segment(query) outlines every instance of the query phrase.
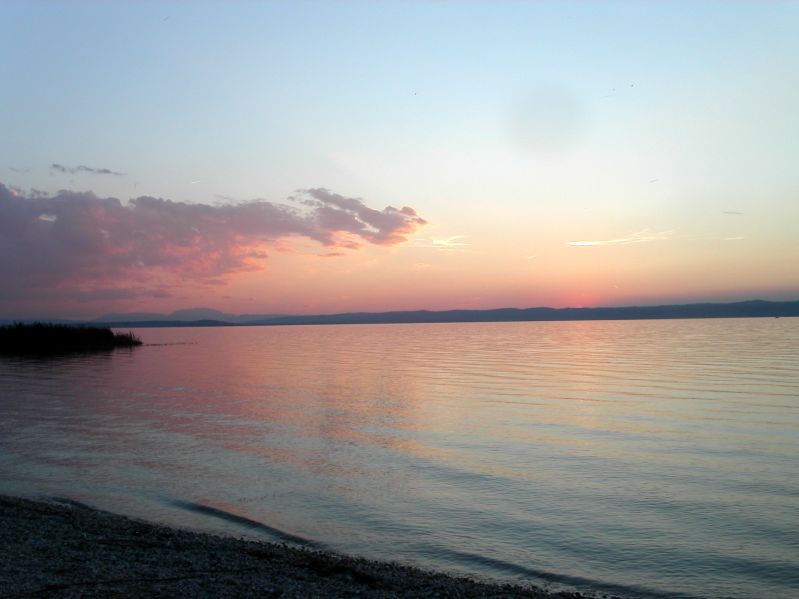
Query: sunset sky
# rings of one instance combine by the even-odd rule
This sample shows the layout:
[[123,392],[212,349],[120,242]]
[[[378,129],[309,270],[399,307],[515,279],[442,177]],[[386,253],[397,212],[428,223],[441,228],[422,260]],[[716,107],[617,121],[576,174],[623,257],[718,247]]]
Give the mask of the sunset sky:
[[91,318],[110,312],[172,310],[199,306],[250,314],[547,306],[592,306],[799,298],[799,2],[561,2],[383,2],[2,2],[0,13],[0,318],[58,317]]

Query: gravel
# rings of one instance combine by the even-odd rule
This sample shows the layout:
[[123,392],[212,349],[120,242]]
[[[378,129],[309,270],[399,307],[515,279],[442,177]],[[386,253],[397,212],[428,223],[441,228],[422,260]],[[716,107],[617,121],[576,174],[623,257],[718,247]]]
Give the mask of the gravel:
[[494,584],[383,562],[378,562],[278,544],[252,541],[175,529],[96,510],[79,504],[34,501],[0,495],[0,597],[236,597],[261,597],[304,598],[308,597],[425,598],[580,598],[580,593],[549,593],[535,587]]

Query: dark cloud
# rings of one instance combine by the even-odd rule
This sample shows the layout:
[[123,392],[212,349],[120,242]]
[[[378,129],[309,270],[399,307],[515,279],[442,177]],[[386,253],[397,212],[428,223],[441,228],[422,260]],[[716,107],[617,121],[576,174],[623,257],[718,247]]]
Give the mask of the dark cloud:
[[54,297],[86,297],[94,299],[143,296],[162,297],[175,285],[220,285],[234,273],[263,269],[270,243],[294,237],[313,239],[334,253],[340,248],[357,248],[365,242],[384,245],[398,244],[426,222],[411,208],[374,210],[361,200],[345,197],[320,188],[298,193],[292,206],[261,200],[225,205],[192,204],[145,196],[124,203],[115,198],[101,198],[93,194],[62,191],[54,195],[23,193],[0,184],[0,279],[8,293],[0,295],[8,300],[44,294]]
[[107,175],[120,176],[125,176],[125,174],[105,168],[97,168],[80,165],[76,167],[68,167],[57,163],[53,163],[50,169],[67,174],[76,174],[83,173]]

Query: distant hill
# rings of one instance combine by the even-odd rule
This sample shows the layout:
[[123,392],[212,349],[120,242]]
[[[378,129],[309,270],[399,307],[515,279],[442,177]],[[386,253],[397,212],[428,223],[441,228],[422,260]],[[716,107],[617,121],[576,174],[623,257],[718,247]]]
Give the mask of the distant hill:
[[344,313],[320,315],[233,315],[206,308],[198,308],[176,311],[169,315],[139,313],[106,315],[100,321],[108,326],[125,327],[207,326],[253,325],[273,326],[317,324],[375,324],[408,323],[487,322],[602,320],[768,317],[784,317],[799,316],[799,301],[775,302],[759,300],[729,303],[705,303],[674,305],[584,308],[557,308],[540,307],[523,309],[507,308],[483,310],[413,311]]
[[98,323],[136,323],[147,322],[151,326],[175,326],[170,324],[156,324],[160,323],[180,323],[204,321],[211,321],[221,324],[242,324],[279,317],[283,315],[265,314],[231,314],[208,308],[199,307],[179,310],[167,314],[140,312],[124,313],[112,313],[104,315],[94,321]]
[[307,316],[285,316],[248,323],[270,325],[309,324],[421,323],[474,322],[543,321],[661,319],[700,318],[771,317],[799,316],[799,301],[783,302],[772,302],[760,300],[730,303],[710,303],[675,305],[585,308],[552,308],[542,307],[522,309],[506,308],[482,310],[415,311],[372,313],[349,313]]
[[96,319],[95,322],[102,323],[107,322],[132,321],[161,321],[170,319],[166,315],[157,313],[137,312],[131,313],[112,313],[104,315]]
[[[104,321],[102,325],[114,328],[157,328],[180,327],[220,327],[243,326],[237,323],[224,321],[212,320],[179,321],[177,320],[136,320],[134,321]],[[81,322],[76,324],[97,324],[98,321]]]

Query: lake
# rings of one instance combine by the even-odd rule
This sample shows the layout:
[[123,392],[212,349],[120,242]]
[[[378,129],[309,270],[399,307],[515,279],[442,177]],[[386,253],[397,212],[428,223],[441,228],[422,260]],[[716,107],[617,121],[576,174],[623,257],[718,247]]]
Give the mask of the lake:
[[630,596],[799,597],[799,318],[139,329],[143,348],[39,360],[0,357],[0,493],[66,497],[112,511],[178,526],[270,540],[301,539],[330,550],[462,574]]

